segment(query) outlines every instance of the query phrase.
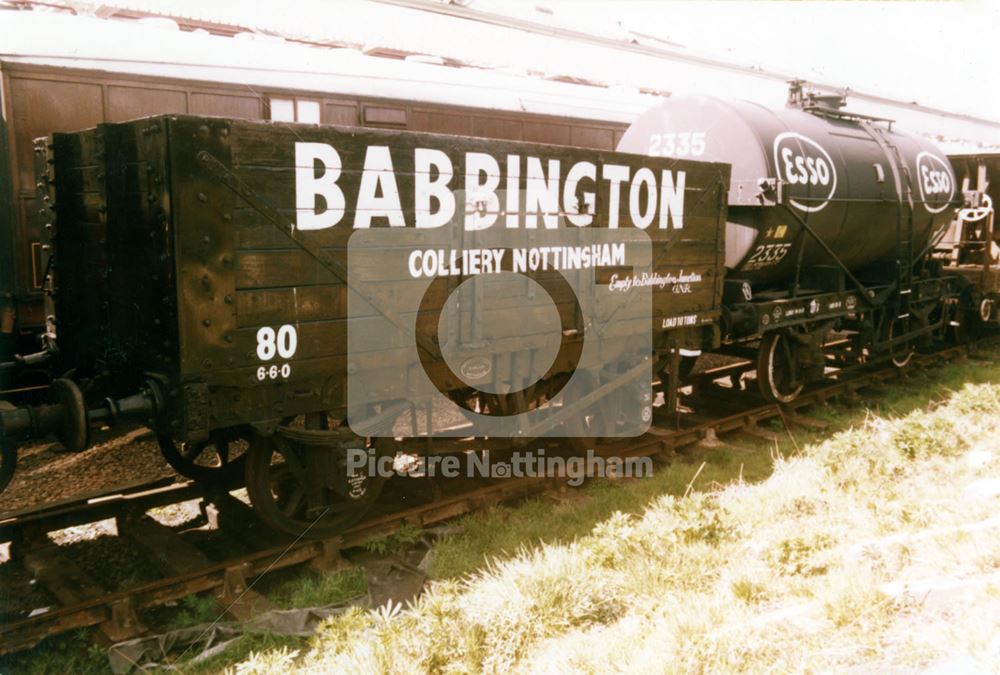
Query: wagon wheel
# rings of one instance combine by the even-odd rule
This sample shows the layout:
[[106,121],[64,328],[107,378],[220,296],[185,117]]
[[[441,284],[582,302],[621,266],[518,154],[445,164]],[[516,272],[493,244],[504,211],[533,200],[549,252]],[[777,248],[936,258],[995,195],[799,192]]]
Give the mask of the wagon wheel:
[[[579,415],[572,416],[564,425],[568,444],[573,450],[581,452],[594,449],[611,430],[606,401],[599,401],[589,407]],[[572,405],[588,394],[599,386],[596,377],[588,373],[578,372],[574,378],[563,388],[564,405]]]
[[[637,436],[643,433],[652,416],[652,400],[648,393],[644,393],[638,388],[624,383],[584,409],[580,415],[575,415],[565,424],[566,438],[569,445],[575,451],[593,450],[600,445],[620,440],[625,437]],[[594,373],[577,372],[564,390],[564,405],[572,405],[603,384]]]
[[783,331],[773,331],[765,334],[759,347],[756,374],[759,388],[764,398],[771,402],[786,403],[795,399],[803,389],[804,385],[798,363],[798,345],[792,337]]
[[158,440],[162,454],[170,466],[181,475],[202,483],[213,484],[235,484],[243,476],[246,452],[250,444],[237,429],[215,430],[207,441],[176,443],[170,436],[163,434],[158,435]]
[[[274,435],[254,438],[247,453],[246,484],[248,494],[258,516],[272,528],[296,536],[327,538],[339,534],[362,518],[374,504],[386,478],[370,470],[379,458],[391,456],[392,438],[366,439],[355,436],[345,429],[326,430],[311,424],[306,428],[280,427]],[[359,467],[349,465],[348,450],[364,451],[364,464]]]
[[[678,381],[682,383],[687,380],[694,370],[698,360],[699,356],[687,356],[681,355],[678,360]],[[669,364],[656,372],[660,384],[656,388],[657,391],[662,391],[666,396],[670,374]]]
[[16,445],[0,433],[0,492],[4,491],[11,481],[14,475],[17,461],[17,449]]

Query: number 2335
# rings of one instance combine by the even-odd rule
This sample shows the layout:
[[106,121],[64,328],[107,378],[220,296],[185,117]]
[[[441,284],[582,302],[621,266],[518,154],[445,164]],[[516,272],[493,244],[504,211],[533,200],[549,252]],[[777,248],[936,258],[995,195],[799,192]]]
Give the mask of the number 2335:
[[672,157],[699,156],[705,153],[706,132],[668,132],[651,135],[649,148],[647,154],[651,156],[668,156]]
[[770,244],[758,246],[742,268],[745,269],[755,269],[774,265],[781,261],[787,254],[791,246],[790,242],[782,244]]

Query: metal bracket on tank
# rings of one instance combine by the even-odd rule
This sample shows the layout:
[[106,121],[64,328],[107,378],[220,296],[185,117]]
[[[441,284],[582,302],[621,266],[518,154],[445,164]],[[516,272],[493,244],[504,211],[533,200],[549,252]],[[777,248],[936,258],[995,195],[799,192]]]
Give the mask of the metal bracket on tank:
[[761,206],[772,206],[783,203],[783,181],[777,178],[771,178],[763,177],[758,180],[757,186],[758,188],[757,198]]
[[838,92],[824,94],[817,90],[809,90],[805,88],[808,82],[800,79],[788,80],[789,92],[786,107],[800,109],[805,112],[821,117],[860,121],[886,122],[890,131],[895,120],[843,110],[850,91],[846,89]]
[[882,291],[878,300],[874,296],[874,292],[869,289],[856,278],[849,269],[819,235],[808,225],[806,221],[783,202],[779,202],[780,206],[798,223],[804,232],[811,236],[831,259],[838,266],[844,271],[845,275],[859,292],[864,302],[871,307],[881,304],[882,299],[894,290],[895,284],[891,285]]

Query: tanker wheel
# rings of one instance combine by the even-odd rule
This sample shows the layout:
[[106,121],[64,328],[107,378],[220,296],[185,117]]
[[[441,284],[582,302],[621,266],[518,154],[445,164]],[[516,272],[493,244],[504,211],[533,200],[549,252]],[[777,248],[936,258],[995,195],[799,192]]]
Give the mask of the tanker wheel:
[[797,357],[798,344],[784,331],[772,331],[764,335],[759,348],[756,372],[759,389],[766,400],[779,403],[786,403],[795,399],[803,389],[804,383],[801,378]]
[[176,443],[169,435],[157,435],[161,452],[168,463],[176,472],[185,477],[204,484],[236,485],[243,476],[247,450],[250,443],[235,430],[219,430],[212,433],[208,441]]
[[17,449],[16,445],[4,437],[0,439],[0,492],[4,491],[11,481],[14,475],[17,461]]
[[[890,356],[892,364],[897,368],[904,368],[909,364],[915,352],[915,347],[912,341],[907,340],[900,344],[895,346],[890,346]],[[910,332],[910,327],[911,323],[909,318],[901,318],[897,317],[890,322],[887,334],[889,341],[892,341],[896,336]]]
[[981,300],[978,307],[978,317],[977,326],[986,326],[993,322],[997,322],[998,307],[1000,307],[1000,297],[996,294],[992,294]]
[[[391,456],[392,438],[380,438],[373,441],[350,435],[323,430],[282,427],[273,435],[254,438],[247,453],[246,487],[255,511],[263,522],[275,529],[297,537],[328,538],[339,534],[358,521],[372,508],[385,482],[385,476],[371,470],[380,458]],[[348,466],[348,450],[353,448],[366,454],[362,467]]]

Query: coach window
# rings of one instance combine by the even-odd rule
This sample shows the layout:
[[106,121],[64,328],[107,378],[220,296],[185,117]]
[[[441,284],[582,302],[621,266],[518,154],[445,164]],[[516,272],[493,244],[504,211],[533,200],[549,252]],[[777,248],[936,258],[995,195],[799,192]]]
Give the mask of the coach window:
[[298,122],[307,123],[313,123],[317,124],[321,122],[320,115],[320,102],[312,100],[305,100],[299,99],[296,103],[296,114]]
[[310,123],[321,123],[320,113],[321,109],[319,101],[299,98],[283,98],[271,97],[270,102],[270,120],[275,121]]
[[282,121],[295,122],[295,114],[294,101],[290,99],[270,98],[270,119],[274,121]]

